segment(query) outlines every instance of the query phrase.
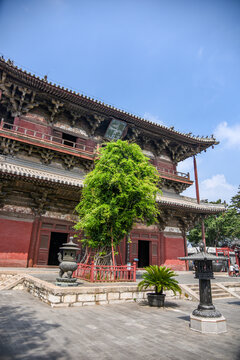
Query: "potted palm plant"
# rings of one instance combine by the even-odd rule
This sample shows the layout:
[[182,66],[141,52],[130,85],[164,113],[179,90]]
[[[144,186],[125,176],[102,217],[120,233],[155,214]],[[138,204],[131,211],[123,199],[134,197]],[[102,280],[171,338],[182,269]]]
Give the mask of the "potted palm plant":
[[148,302],[150,306],[164,307],[165,296],[163,290],[172,290],[175,296],[177,292],[181,293],[181,289],[179,285],[178,286],[178,281],[174,277],[178,275],[169,268],[163,266],[152,265],[145,268],[146,272],[142,275],[143,279],[138,285],[138,290],[146,289],[150,287],[155,287],[155,293],[147,293],[148,298]]

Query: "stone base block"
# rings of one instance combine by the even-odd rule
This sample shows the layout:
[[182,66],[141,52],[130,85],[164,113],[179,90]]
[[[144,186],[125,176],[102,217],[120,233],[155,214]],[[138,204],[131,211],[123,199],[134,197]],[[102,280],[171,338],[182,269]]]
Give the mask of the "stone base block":
[[191,315],[190,318],[190,328],[195,331],[197,331],[203,333],[207,333],[218,334],[222,333],[227,332],[226,321],[226,320],[223,316],[216,318],[207,318]]

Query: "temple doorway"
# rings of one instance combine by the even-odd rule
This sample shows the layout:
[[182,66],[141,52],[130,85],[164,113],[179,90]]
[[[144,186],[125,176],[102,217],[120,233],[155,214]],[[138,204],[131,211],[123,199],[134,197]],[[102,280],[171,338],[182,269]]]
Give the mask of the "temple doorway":
[[58,254],[62,245],[62,244],[67,242],[68,234],[68,233],[55,232],[51,232],[50,244],[49,251],[48,261],[48,265],[53,265],[58,266],[59,264],[58,258]]
[[138,267],[141,268],[148,266],[149,266],[149,241],[139,240],[138,243],[138,257],[139,261],[138,263]]

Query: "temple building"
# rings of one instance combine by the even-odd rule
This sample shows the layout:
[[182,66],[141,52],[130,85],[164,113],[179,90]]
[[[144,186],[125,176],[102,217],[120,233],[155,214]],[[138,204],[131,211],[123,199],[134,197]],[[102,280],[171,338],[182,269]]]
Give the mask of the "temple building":
[[163,195],[157,199],[161,212],[157,224],[148,227],[139,223],[133,229],[130,235],[131,241],[130,245],[123,239],[117,261],[125,263],[137,259],[139,268],[152,264],[164,264],[176,270],[184,270],[185,264],[176,258],[186,255],[186,232],[198,221],[208,215],[223,211],[223,206],[203,203],[179,194],[193,183],[188,174],[177,172],[177,163],[203,151],[217,143],[214,138],[195,137],[149,121],[49,82],[46,77],[42,79],[15,66],[12,61],[0,58],[0,240],[0,266],[18,266],[25,267],[58,265],[57,257],[58,249],[74,232],[72,227],[77,218],[73,211],[79,200],[84,177],[93,167],[97,149],[103,142],[118,139],[133,141],[140,145],[142,149],[159,171],[162,181]]

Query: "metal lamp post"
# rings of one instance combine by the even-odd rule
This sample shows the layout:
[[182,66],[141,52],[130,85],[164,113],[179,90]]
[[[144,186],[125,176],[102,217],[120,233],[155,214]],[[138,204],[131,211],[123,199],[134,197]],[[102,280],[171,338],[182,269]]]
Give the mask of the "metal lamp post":
[[219,260],[219,257],[210,254],[204,250],[204,245],[202,242],[199,247],[200,247],[200,252],[189,256],[178,258],[181,260],[190,260],[194,261],[195,269],[195,278],[199,279],[199,293],[200,301],[198,307],[192,313],[190,317],[190,329],[197,331],[204,333],[219,333],[226,332],[226,320],[222,315],[215,307],[212,302],[211,283],[211,279],[214,279],[213,268],[212,264],[213,260]]
[[[73,273],[77,268],[76,254],[79,249],[78,245],[74,243],[73,242],[73,237],[70,237],[70,241],[68,243],[64,243],[62,247],[60,247],[60,250],[62,250],[62,255],[60,252],[58,255],[58,259],[60,263],[59,266],[60,270],[59,271],[59,276],[56,280],[56,285],[63,286],[76,286],[76,278],[72,278]],[[64,273],[66,273],[68,277],[63,277]]]

